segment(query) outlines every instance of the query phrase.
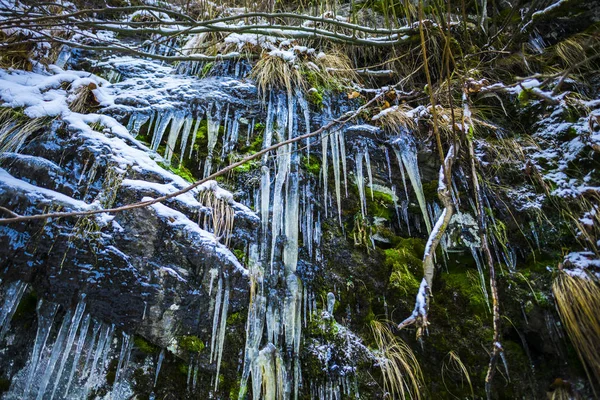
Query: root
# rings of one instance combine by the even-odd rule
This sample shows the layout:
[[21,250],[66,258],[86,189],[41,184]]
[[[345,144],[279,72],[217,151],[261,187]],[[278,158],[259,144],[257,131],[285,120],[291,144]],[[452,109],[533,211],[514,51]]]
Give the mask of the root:
[[417,330],[417,337],[421,338],[427,331],[429,302],[431,297],[431,290],[435,269],[434,258],[435,252],[440,241],[445,232],[454,212],[454,207],[451,194],[450,183],[446,179],[451,175],[452,165],[456,156],[456,148],[451,146],[445,158],[444,164],[440,167],[438,189],[438,196],[444,207],[444,208],[430,235],[426,245],[423,261],[424,277],[422,281],[416,298],[415,307],[411,315],[398,325],[398,330],[415,323]]

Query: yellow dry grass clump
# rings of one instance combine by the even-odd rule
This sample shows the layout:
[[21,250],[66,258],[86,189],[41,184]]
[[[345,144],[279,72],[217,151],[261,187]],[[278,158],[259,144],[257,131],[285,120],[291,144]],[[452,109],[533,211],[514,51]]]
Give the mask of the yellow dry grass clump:
[[206,230],[212,230],[213,234],[219,239],[224,237],[224,244],[229,246],[230,235],[233,229],[235,213],[234,209],[229,205],[228,201],[217,196],[215,194],[212,190],[205,190],[200,193],[199,202],[205,206],[211,209],[210,214],[204,214],[204,217],[200,216],[199,224]]
[[422,397],[421,389],[424,385],[422,372],[419,363],[411,349],[407,344],[391,332],[388,324],[377,321],[371,321],[371,327],[379,352],[379,366],[382,372],[383,378],[383,389],[391,399],[415,399],[420,400]]
[[600,281],[591,273],[585,273],[581,276],[576,276],[561,270],[553,283],[552,287],[559,315],[572,343],[575,348],[593,388],[600,380],[600,353],[599,349],[600,337]]
[[258,61],[251,72],[251,76],[255,81],[259,94],[264,100],[269,90],[278,89],[285,89],[289,94],[296,88],[305,89],[305,81],[298,68],[288,62],[280,57],[266,54]]
[[7,152],[17,152],[31,135],[45,126],[48,122],[48,118],[34,118],[30,119],[14,110],[10,108],[3,108],[0,112],[0,154]]
[[304,91],[314,87],[329,90],[341,89],[345,85],[358,81],[358,75],[352,67],[349,58],[341,52],[333,51],[328,54],[301,53],[295,54],[295,60],[287,60],[276,54],[264,53],[254,66],[250,75],[255,81],[260,95],[265,99],[266,93],[271,90],[286,90],[289,94],[298,89]]

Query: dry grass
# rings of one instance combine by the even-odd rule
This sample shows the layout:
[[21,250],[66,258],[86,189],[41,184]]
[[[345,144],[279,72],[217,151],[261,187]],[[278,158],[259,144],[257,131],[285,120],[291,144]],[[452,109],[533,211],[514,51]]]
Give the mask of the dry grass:
[[210,215],[206,212],[202,218],[201,214],[198,224],[206,230],[211,231],[219,240],[224,237],[225,239],[224,244],[229,245],[231,232],[233,231],[235,212],[226,200],[218,197],[215,194],[212,190],[205,190],[200,193],[199,202],[205,206],[211,209]]
[[279,57],[265,54],[256,64],[252,70],[251,77],[255,80],[259,95],[266,100],[266,94],[271,90],[278,89],[285,90],[291,94],[295,88],[306,89],[306,83],[298,68]]
[[447,391],[449,393],[454,397],[458,399],[459,397],[453,395],[450,390],[447,386],[445,381],[445,377],[449,374],[451,379],[455,376],[460,376],[461,382],[461,386],[464,386],[465,381],[468,385],[472,397],[475,398],[475,397],[471,380],[470,375],[466,367],[458,355],[454,351],[450,351],[445,358],[442,363],[442,380]]
[[48,118],[36,118],[30,119],[14,110],[10,108],[3,108],[0,112],[0,154],[7,152],[18,152],[28,138],[37,131],[41,129],[48,124]]
[[358,76],[354,69],[353,69],[351,61],[347,55],[337,50],[335,50],[330,53],[324,55],[316,58],[316,64],[320,67],[323,81],[350,81],[354,82],[358,81]]
[[399,105],[394,109],[381,114],[378,119],[380,122],[382,127],[388,131],[393,133],[397,133],[402,130],[416,130],[417,125],[414,118],[410,112],[412,109],[406,105]]
[[227,34],[222,32],[205,32],[191,36],[185,44],[182,50],[185,55],[201,54],[211,56],[215,56],[220,52],[226,53],[234,50],[232,49],[222,51],[221,46]]
[[422,397],[421,389],[424,385],[422,372],[418,361],[409,346],[398,337],[394,335],[387,324],[377,321],[371,321],[371,327],[380,355],[378,360],[383,376],[383,388],[385,392],[389,394],[390,398],[398,398],[405,399],[407,398],[420,400]]
[[600,354],[597,349],[600,342],[600,300],[600,283],[596,277],[589,272],[584,276],[574,276],[561,270],[553,282],[552,288],[561,320],[578,355],[584,367],[590,383],[595,391],[594,385],[600,382]]
[[278,56],[265,53],[254,66],[250,75],[255,81],[260,95],[265,99],[267,93],[271,90],[285,90],[289,94],[298,89],[305,91],[313,86],[319,90],[333,91],[340,90],[354,82],[358,81],[358,75],[351,65],[350,59],[342,53],[334,49],[328,54],[315,56],[314,54],[304,53],[296,54],[293,62],[285,60]]
[[32,67],[31,60],[33,56],[33,52],[35,45],[25,37],[21,35],[8,35],[4,32],[0,30],[0,68],[6,69],[10,68],[31,71]]
[[94,83],[90,83],[89,85],[85,85],[80,87],[76,89],[71,97],[73,98],[69,103],[69,108],[72,112],[79,113],[87,113],[91,112],[95,108],[97,108],[99,104],[93,92],[98,86]]

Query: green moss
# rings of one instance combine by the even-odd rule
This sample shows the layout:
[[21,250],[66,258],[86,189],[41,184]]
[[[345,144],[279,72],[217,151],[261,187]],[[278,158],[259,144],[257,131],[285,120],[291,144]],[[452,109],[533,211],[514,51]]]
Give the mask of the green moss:
[[199,353],[203,351],[205,347],[204,343],[199,337],[190,335],[188,336],[181,336],[178,341],[179,348],[192,352]]
[[302,156],[301,160],[301,164],[302,168],[310,174],[316,176],[320,175],[321,167],[321,163],[320,159],[316,156],[312,154],[311,153],[310,157]]
[[241,379],[237,379],[233,385],[232,384],[230,388],[229,397],[230,399],[234,399],[238,397],[238,394],[240,390],[241,383]]
[[528,90],[524,89],[519,93],[517,98],[521,107],[525,107],[529,105],[530,101],[530,95]]
[[395,240],[395,247],[384,251],[384,266],[391,268],[391,273],[389,279],[389,283],[392,288],[400,290],[404,294],[417,292],[419,286],[419,282],[414,274],[421,269],[424,249],[424,245],[422,240],[417,238],[401,238],[397,237]]
[[200,76],[203,78],[207,76],[210,72],[212,69],[214,65],[214,62],[207,62],[203,67]]
[[442,278],[448,287],[452,290],[456,291],[458,295],[467,300],[469,306],[475,313],[480,315],[488,313],[488,307],[481,286],[480,280],[475,271],[471,270],[462,271],[452,270],[446,274],[442,274]]
[[433,181],[423,183],[422,186],[425,200],[428,202],[432,202],[433,201],[438,200],[438,193],[437,191],[439,183],[437,180],[431,180]]
[[365,193],[367,201],[367,213],[371,216],[383,218],[389,221],[394,216],[395,210],[393,199],[392,195],[388,193],[377,191],[373,191],[369,188],[366,188]]
[[245,323],[245,321],[246,317],[244,313],[239,312],[235,312],[230,314],[227,319],[227,325],[229,326],[241,324]]
[[188,364],[184,363],[179,363],[178,366],[178,371],[182,374],[186,376],[188,375],[189,368]]
[[172,166],[164,164],[165,163],[160,162],[156,163],[163,168],[181,177],[187,181],[191,183],[196,181],[196,179],[193,175],[190,170],[183,165],[180,165],[180,166],[176,168]]
[[159,347],[151,343],[142,337],[137,335],[136,335],[134,339],[134,344],[135,348],[136,348],[144,353],[149,354],[155,354],[159,352]]
[[238,249],[233,249],[233,252],[237,259],[241,262],[243,262],[246,258],[246,254],[244,250]]
[[307,98],[310,103],[314,105],[317,109],[322,109],[323,107],[323,89],[312,88],[315,90],[311,90],[306,94],[308,94]]
[[259,167],[260,165],[259,161],[254,160],[253,161],[249,161],[239,166],[234,168],[234,172],[240,174],[244,174],[249,172]]
[[[246,151],[248,153],[253,154],[261,150],[263,145],[263,136],[264,132],[261,132],[263,131],[257,133],[256,129],[255,127],[253,139]],[[263,127],[262,129],[264,130],[264,125],[262,124],[256,124]]]

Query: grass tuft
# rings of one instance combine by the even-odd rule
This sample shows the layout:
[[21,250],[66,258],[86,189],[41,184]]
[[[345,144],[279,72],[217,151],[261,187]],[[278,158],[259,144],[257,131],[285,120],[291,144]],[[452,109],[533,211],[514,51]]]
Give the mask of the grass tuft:
[[35,118],[31,119],[10,108],[4,108],[0,110],[0,154],[7,152],[14,152],[18,151],[29,137],[37,131],[43,128],[48,122],[48,118]]
[[379,352],[378,362],[382,372],[383,378],[383,387],[385,392],[384,396],[406,399],[407,398],[420,400],[422,397],[421,389],[424,385],[422,371],[417,359],[409,346],[397,336],[393,334],[388,324],[374,320],[371,323],[371,329],[375,339]]
[[600,284],[595,276],[590,273],[580,276],[571,275],[563,270],[559,272],[553,283],[552,287],[557,307],[560,317],[572,343],[583,365],[593,390],[597,390],[594,386],[600,381],[600,354],[597,349],[600,342],[600,300]]

